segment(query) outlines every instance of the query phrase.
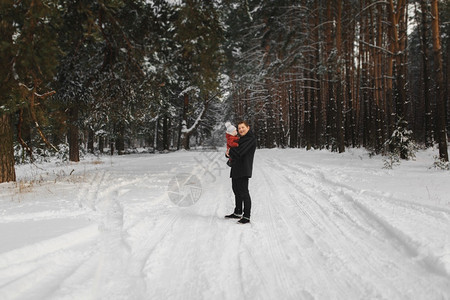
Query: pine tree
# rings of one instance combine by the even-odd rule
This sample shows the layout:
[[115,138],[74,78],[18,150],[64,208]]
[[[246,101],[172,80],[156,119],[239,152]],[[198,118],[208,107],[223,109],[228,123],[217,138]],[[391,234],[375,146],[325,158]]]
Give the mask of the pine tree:
[[63,9],[64,31],[65,35],[61,37],[60,43],[65,51],[59,71],[57,84],[58,96],[64,110],[68,110],[68,128],[70,160],[79,161],[79,130],[87,128],[94,140],[96,132],[106,133],[120,154],[124,153],[125,143],[125,133],[136,120],[134,115],[141,115],[139,110],[148,109],[146,98],[148,94],[143,87],[144,73],[142,66],[144,62],[144,49],[145,27],[148,20],[144,2],[138,1],[67,1],[62,3]]
[[12,141],[13,132],[10,121],[13,113],[22,107],[27,107],[30,113],[37,130],[41,137],[47,145],[52,147],[41,128],[37,112],[40,102],[45,100],[55,92],[48,90],[48,85],[53,78],[58,61],[57,57],[59,50],[57,39],[58,15],[56,1],[31,0],[27,1],[2,1],[0,7],[1,21],[1,60],[3,68],[0,72],[0,79],[2,83],[0,108],[2,108],[0,122],[1,132],[0,136],[2,147],[0,162],[1,174],[0,182],[15,180]]
[[185,149],[189,149],[189,143],[190,137],[197,129],[205,115],[211,102],[219,94],[220,68],[223,60],[221,49],[221,44],[223,36],[223,31],[219,21],[219,16],[212,1],[187,0],[181,5],[176,23],[176,33],[174,37],[178,45],[178,58],[180,77],[179,84],[182,89],[179,97],[183,97],[183,108],[181,128],[181,133],[183,136],[183,145]]
[[13,41],[13,36],[16,30],[14,23],[16,13],[13,7],[13,1],[2,1],[0,5],[0,38],[2,42],[0,45],[0,62],[3,67],[0,70],[0,82],[3,82],[0,86],[0,182],[15,181],[14,157],[13,144],[13,130],[11,124],[11,115],[16,109],[13,92],[15,87],[14,68],[13,62],[16,50]]

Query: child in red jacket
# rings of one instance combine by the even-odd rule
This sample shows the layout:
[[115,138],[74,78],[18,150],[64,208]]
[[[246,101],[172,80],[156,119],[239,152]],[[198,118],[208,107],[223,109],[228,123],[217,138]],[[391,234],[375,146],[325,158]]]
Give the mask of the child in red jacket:
[[[238,145],[239,137],[237,136],[237,132],[236,127],[231,124],[231,123],[227,121],[225,124],[226,128],[227,151],[227,154],[230,148],[239,146]],[[230,157],[227,162],[227,165],[231,167],[232,162]]]

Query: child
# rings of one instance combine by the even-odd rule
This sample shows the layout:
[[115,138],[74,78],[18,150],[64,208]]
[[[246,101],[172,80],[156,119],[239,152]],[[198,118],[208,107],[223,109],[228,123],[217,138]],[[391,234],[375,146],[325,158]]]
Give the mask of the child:
[[[236,127],[232,125],[228,120],[225,124],[226,128],[227,151],[227,153],[229,149],[233,147],[237,147],[238,145],[239,137],[237,136],[237,132]],[[230,157],[227,162],[227,165],[231,167],[232,162]]]

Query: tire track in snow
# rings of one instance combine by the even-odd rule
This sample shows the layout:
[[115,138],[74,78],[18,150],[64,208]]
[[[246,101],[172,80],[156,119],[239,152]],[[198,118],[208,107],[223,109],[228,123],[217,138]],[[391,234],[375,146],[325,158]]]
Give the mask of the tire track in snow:
[[[124,227],[124,206],[120,200],[121,196],[134,188],[136,184],[142,182],[142,178],[126,179],[120,178],[115,178],[111,187],[102,190],[98,195],[97,202],[95,206],[97,210],[101,211],[103,218],[101,228],[105,230],[101,245],[105,254],[103,262],[99,263],[96,273],[96,277],[98,281],[97,285],[100,286],[108,285],[107,281],[111,278],[122,278],[122,284],[110,287],[110,290],[107,295],[111,296],[140,297],[146,294],[146,285],[144,280],[143,271],[145,260],[151,253],[155,247],[165,236],[171,225],[177,219],[174,217],[170,217],[160,226],[153,229],[158,233],[159,238],[154,239],[149,233],[145,234],[149,228],[146,217],[141,219],[131,227],[126,229]],[[134,237],[139,236],[138,243],[134,243],[130,238],[131,233]]]
[[[182,208],[175,213],[178,215],[177,220],[167,237],[162,243],[159,243],[157,248],[148,259],[146,263],[146,268],[152,275],[148,283],[149,285],[156,280],[158,281],[154,296],[172,292],[175,299],[200,299],[215,298],[214,295],[222,290],[215,287],[216,283],[220,280],[220,273],[227,270],[223,270],[216,269],[215,264],[221,262],[218,258],[218,249],[214,248],[215,239],[207,239],[215,232],[214,228],[205,229],[206,225],[211,222],[211,217],[193,209],[189,213],[185,212],[187,209]],[[169,284],[164,284],[155,277],[164,278],[170,278]]]
[[[39,291],[44,291],[39,294],[48,294],[58,287],[61,279],[75,271],[83,261],[90,256],[94,248],[94,243],[93,239],[98,236],[97,231],[94,232],[92,226],[88,227],[48,240],[3,254],[2,256],[8,264],[4,268],[0,269],[0,299],[10,299],[14,298],[23,299],[31,299]],[[81,251],[77,250],[83,247],[88,250]]]
[[[92,211],[92,218],[98,222],[100,235],[93,251],[84,261],[80,262],[75,269],[64,277],[60,278],[60,288],[53,293],[58,300],[78,291],[80,286],[84,286],[85,290],[92,291],[89,295],[102,298],[107,296],[120,297],[127,295],[139,295],[143,290],[143,285],[138,274],[129,262],[133,262],[131,250],[125,239],[126,233],[124,229],[124,209],[119,198],[129,186],[136,182],[136,179],[124,180],[120,177],[111,179],[110,173],[103,172],[94,174],[91,183],[79,192],[78,198],[82,206],[88,206]],[[109,281],[116,277],[122,279],[120,284],[111,285]]]
[[439,203],[435,204],[435,205],[417,201],[413,200],[407,200],[396,197],[392,195],[386,195],[386,193],[381,192],[374,190],[360,190],[342,182],[337,182],[329,178],[344,176],[346,174],[336,169],[332,170],[326,170],[328,171],[332,171],[333,175],[327,177],[328,180],[335,182],[341,186],[353,191],[359,194],[371,196],[376,199],[381,199],[385,201],[394,202],[399,205],[403,206],[407,208],[414,209],[421,213],[432,217],[441,219],[448,222],[450,215],[450,207],[447,205],[443,205]]
[[250,273],[249,277],[243,278],[243,272],[247,275],[249,265],[241,258],[242,250],[245,246],[243,228],[218,215],[220,208],[225,202],[219,201],[221,197],[230,194],[225,191],[225,185],[216,185],[221,182],[208,183],[204,182],[202,198],[193,206],[182,208],[174,208],[173,212],[178,218],[163,240],[158,244],[147,260],[144,272],[146,276],[149,297],[159,297],[163,295],[173,299],[229,299],[245,297],[247,290],[243,290],[242,282],[254,277]]
[[[332,249],[332,247],[322,241],[322,238],[317,241],[317,237],[327,236],[329,238],[334,239],[335,234],[329,231],[329,224],[322,224],[319,217],[313,218],[309,212],[304,215],[299,214],[297,209],[293,210],[294,206],[290,205],[286,205],[285,200],[292,198],[292,194],[287,195],[287,193],[279,188],[273,182],[271,177],[277,177],[273,168],[273,163],[270,164],[266,162],[266,169],[270,170],[270,176],[263,171],[267,188],[274,190],[279,199],[277,213],[277,218],[283,221],[288,232],[295,244],[297,252],[302,254],[302,258],[306,266],[301,265],[302,269],[307,269],[306,274],[313,274],[315,275],[311,282],[303,289],[307,296],[318,292],[323,293],[327,290],[337,291],[340,298],[351,298],[356,296],[354,291],[349,291],[347,287],[355,282],[351,280],[347,283],[343,284],[330,279],[330,271],[323,266],[329,264],[329,254]],[[304,224],[300,226],[292,222],[302,216],[306,216],[308,220],[312,221],[313,226],[308,227],[314,229],[313,234],[309,234],[305,232]],[[287,233],[281,230],[279,236],[283,236]],[[335,285],[325,288],[322,286],[333,284]],[[326,294],[318,297],[330,297]],[[285,246],[290,244],[284,241]],[[289,218],[283,217],[288,214]],[[300,296],[305,297],[304,293]],[[279,211],[282,207],[283,211]],[[305,209],[299,211],[307,211]],[[293,252],[294,257],[296,252]]]
[[[280,214],[275,214],[271,202],[275,197],[271,189],[276,186],[273,183],[264,171],[262,171],[266,184],[265,186],[267,189],[265,205],[266,204],[264,211],[268,214],[263,217],[271,223],[266,229],[268,230],[268,237],[265,241],[265,248],[268,249],[275,274],[276,279],[279,281],[276,285],[279,289],[278,294],[287,296],[289,300],[294,298],[292,286],[294,285],[295,280],[290,279],[281,266],[280,262],[286,261],[285,251],[282,247],[279,239],[280,235],[274,228],[279,228],[279,224],[275,223],[275,218],[280,218]],[[270,242],[274,242],[273,246]]]
[[[367,219],[366,225],[362,222],[355,222],[363,229],[368,225],[368,229],[372,236],[382,234],[378,239],[383,238],[383,236],[389,240],[395,239],[395,244],[390,246],[395,250],[399,244],[404,249],[403,253],[409,253],[410,260],[406,262],[407,266],[400,266],[397,262],[391,261],[389,264],[398,266],[399,271],[408,272],[405,268],[417,268],[417,264],[414,263],[415,251],[409,244],[405,245],[405,241],[400,233],[392,229],[388,222],[381,220],[375,215],[370,210],[354,197],[348,195],[349,192],[337,182],[328,181],[322,173],[317,174],[304,168],[299,168],[297,164],[293,165],[286,164],[279,161],[278,166],[285,172],[298,176],[299,173],[303,174],[302,177],[303,185],[307,183],[312,186],[330,195],[329,199],[340,199],[340,207],[334,204],[337,213],[346,215],[347,219],[354,223],[355,219],[347,216],[362,216],[365,218],[358,217],[363,221]],[[285,176],[286,179],[290,180],[299,191],[304,193],[312,188],[302,188],[291,180],[290,176]],[[442,285],[437,284],[435,292],[439,293],[439,289],[442,289]],[[354,213],[343,213],[350,208],[354,210]],[[427,283],[421,279],[424,288],[427,288]],[[429,265],[424,271],[430,271]],[[377,255],[379,262],[382,256]],[[366,242],[368,248],[370,248],[370,244]],[[443,276],[442,272],[438,272],[440,276]],[[318,192],[314,190],[314,196]],[[372,252],[371,257],[375,256]],[[374,265],[371,269],[375,270]],[[314,199],[313,195],[310,199]],[[410,274],[407,276],[415,276]],[[337,227],[340,224],[336,223]]]
[[[242,251],[239,254],[239,268],[246,271],[246,273],[240,272],[239,277],[240,275],[239,281],[242,283],[241,286],[242,295],[246,298],[254,297],[257,298],[253,290],[247,292],[243,285],[244,279],[249,277],[244,274],[251,274],[255,276],[259,275],[258,289],[262,295],[264,295],[269,299],[273,299],[282,296],[278,293],[274,293],[273,289],[271,289],[272,283],[268,275],[266,274],[267,270],[260,266],[261,262],[256,259],[253,250],[257,244],[255,240],[247,241],[240,243]],[[244,234],[240,236],[242,241]],[[259,235],[258,238],[262,238]]]
[[[64,289],[55,291],[55,294],[61,296],[63,290],[67,290],[74,287],[83,285],[91,287],[92,295],[98,295],[98,286],[108,286],[107,281],[115,271],[114,268],[122,269],[129,255],[129,249],[123,239],[122,229],[123,227],[123,208],[117,199],[122,187],[127,186],[128,182],[122,182],[116,183],[117,179],[111,179],[111,174],[105,171],[94,173],[91,182],[81,190],[78,196],[80,207],[87,207],[93,211],[93,219],[97,221],[100,234],[94,253],[84,261],[80,263],[74,271],[68,276],[61,278],[60,286]],[[79,274],[90,274],[86,277],[80,277]],[[119,288],[115,287],[117,292]],[[69,287],[66,283],[70,283]]]
[[[345,184],[326,178],[323,173],[313,174],[306,172],[311,177],[317,178],[319,182],[326,183],[325,186],[332,187],[336,187],[342,191],[340,197],[350,202],[363,213],[379,225],[386,233],[388,238],[393,238],[402,246],[412,259],[416,260],[422,255],[420,249],[424,247],[420,242],[416,241],[410,236],[393,225],[385,218],[371,209],[359,199],[363,196],[370,202],[378,203],[381,201],[386,204],[392,206],[392,202],[406,209],[413,209],[421,216],[427,216],[427,218],[423,218],[420,224],[425,223],[436,230],[442,230],[442,228],[450,228],[449,223],[446,216],[442,217],[437,220],[434,211],[424,213],[428,206],[421,206],[411,202],[407,204],[403,201],[396,199],[392,201],[384,196],[376,197],[377,193],[370,193],[369,196]],[[429,253],[421,260],[428,271],[431,271],[437,275],[450,278],[450,266],[445,265],[438,256]],[[285,167],[294,168],[289,165],[284,165]],[[431,216],[433,223],[429,222]],[[435,224],[436,221],[440,221],[438,225]],[[331,191],[334,188],[327,188]]]
[[[320,247],[317,241],[312,237],[318,234],[322,235],[327,231],[327,227],[322,225],[312,218],[309,213],[302,215],[294,208],[293,203],[289,204],[285,201],[293,195],[290,193],[288,198],[283,196],[288,194],[280,188],[287,185],[278,185],[274,183],[272,179],[277,177],[270,164],[266,162],[265,167],[261,169],[264,177],[264,186],[268,189],[266,195],[276,195],[278,200],[277,205],[273,205],[272,200],[269,202],[272,208],[269,207],[270,214],[269,219],[273,221],[275,218],[280,220],[279,224],[272,222],[272,228],[277,228],[277,231],[273,230],[271,235],[272,239],[277,240],[278,249],[279,253],[287,253],[292,261],[287,264],[293,264],[298,265],[299,271],[291,273],[284,289],[288,291],[291,289],[295,294],[287,296],[292,299],[301,298],[315,297],[322,294],[330,288],[323,287],[330,284],[330,275],[323,265],[327,263],[327,255],[323,248],[323,242]],[[305,232],[304,223],[299,224],[294,221],[305,216],[314,224],[319,226],[319,230],[314,230],[314,234],[311,235]],[[354,292],[350,291],[343,285],[332,286],[331,290],[337,290],[339,297],[348,298],[354,296]],[[301,274],[315,274],[314,278],[308,278]],[[279,237],[288,236],[289,239],[281,241]],[[278,261],[284,261],[280,257]],[[266,170],[270,170],[270,175]],[[264,215],[262,218],[268,218]]]
[[202,262],[199,257],[200,253],[199,248],[203,247],[202,240],[196,239],[193,235],[197,230],[190,217],[187,222],[179,212],[178,215],[167,232],[157,244],[153,248],[145,260],[143,269],[146,279],[147,291],[150,298],[157,298],[163,295],[173,299],[180,299],[184,297],[187,299],[199,299],[202,292],[208,289]]
[[19,276],[0,286],[0,299],[33,299],[35,294],[42,295],[50,295],[59,287],[61,278],[65,278],[75,271],[78,267],[87,257],[86,253],[81,253],[77,251],[69,251],[62,253],[55,253],[39,260],[40,261],[22,266],[27,270]]
[[[203,198],[197,207],[196,212],[203,216],[207,216],[208,231],[204,238],[208,244],[206,251],[207,253],[216,252],[220,249],[218,253],[209,259],[213,260],[209,264],[216,262],[222,267],[218,270],[212,265],[205,265],[203,271],[217,280],[209,280],[209,289],[204,298],[223,298],[228,299],[253,297],[255,285],[260,291],[269,292],[266,285],[261,284],[261,275],[257,265],[253,264],[253,260],[249,261],[248,256],[250,250],[254,245],[254,238],[253,231],[247,232],[246,228],[238,224],[234,224],[236,220],[225,220],[224,215],[234,208],[234,195],[231,190],[231,181],[227,176],[224,180],[230,183],[225,185],[218,181],[209,182],[205,185]],[[196,223],[198,230],[204,230],[202,221]],[[229,198],[229,202],[221,201],[225,198]],[[209,239],[213,243],[208,243]],[[262,282],[265,282],[263,277]]]
[[[129,210],[131,214],[125,215],[124,209],[123,205],[129,208],[131,203],[124,202],[122,205],[121,196],[129,190],[132,190],[145,179],[139,178],[128,180],[124,180],[120,178],[115,178],[112,180],[107,180],[110,186],[92,194],[95,199],[94,207],[99,214],[103,219],[100,226],[106,233],[103,243],[108,243],[109,252],[122,252],[115,256],[122,257],[123,263],[116,266],[124,274],[129,274],[123,279],[128,282],[130,278],[141,278],[140,283],[134,285],[140,286],[138,289],[124,286],[122,288],[116,287],[115,290],[127,290],[137,295],[146,295],[149,288],[146,284],[145,280],[147,276],[147,262],[152,259],[159,246],[172,236],[173,225],[179,219],[178,215],[156,216],[154,223],[151,217],[133,214],[133,210]],[[99,281],[98,286],[106,285],[100,278],[116,276],[109,268],[105,268],[102,263],[98,263],[96,274]],[[166,199],[168,195],[164,195],[152,202],[161,202],[158,200]],[[105,260],[110,260],[112,253],[106,253],[109,257]],[[129,223],[125,229],[124,225],[125,221]]]
[[[329,199],[326,194],[321,195],[317,190],[314,190],[314,195],[310,196],[303,191],[296,183],[285,176],[285,178],[305,197],[309,200],[303,203],[316,205],[314,206],[308,205],[308,209],[316,215],[315,219],[326,230],[321,233],[325,236],[321,240],[319,248],[323,248],[322,250],[328,257],[327,267],[330,268],[328,272],[339,272],[341,281],[345,276],[349,283],[345,286],[350,286],[354,289],[364,283],[364,288],[361,289],[357,297],[361,297],[375,292],[368,281],[363,279],[358,272],[359,271],[349,264],[355,261],[365,262],[367,255],[371,255],[373,260],[373,256],[370,245],[367,242],[363,253],[355,252],[352,245],[358,244],[359,242],[364,240],[363,236],[349,235],[348,226],[341,228],[338,217],[340,213],[345,219],[349,219],[352,224],[355,223],[353,218],[347,218],[349,214],[345,214],[343,208],[336,210],[336,204],[330,204]],[[382,271],[373,268],[369,265],[378,278],[377,282],[386,276]],[[330,290],[339,289],[345,293],[345,287],[334,287]],[[281,167],[280,174],[285,173],[285,169]],[[377,262],[382,262],[378,258]],[[357,221],[355,225],[359,225]],[[346,272],[342,273],[344,269]]]
[[[108,199],[108,195],[117,190],[120,194],[120,190],[132,184],[132,182],[114,184],[112,188],[107,188],[99,192],[95,192],[85,191],[85,194],[91,194],[96,201],[93,207],[97,209],[101,216],[107,216],[102,223],[101,228],[114,232],[122,232],[122,235],[127,236],[127,240],[121,237],[122,241],[128,244],[128,252],[125,252],[126,259],[129,263],[129,267],[126,271],[140,276],[145,275],[147,262],[152,259],[158,249],[159,245],[164,244],[164,241],[171,237],[173,229],[172,227],[179,218],[176,216],[169,217],[162,221],[158,218],[158,223],[156,228],[152,228],[151,232],[148,232],[149,226],[154,224],[147,218],[137,219],[135,223],[128,228],[124,228],[124,214],[123,207],[119,207]],[[108,270],[98,272],[107,274]],[[119,212],[114,216],[114,210]],[[145,294],[145,290],[140,292]],[[97,277],[104,277],[102,275]]]
[[84,186],[78,194],[78,202],[80,207],[87,207],[92,210],[96,210],[95,206],[96,204],[97,198],[100,191],[103,186],[104,181],[108,179],[109,175],[106,171],[96,172],[89,177],[93,177],[88,184]]
[[[146,294],[145,276],[144,272],[145,262],[155,248],[165,237],[176,217],[166,216],[156,227],[149,216],[136,214],[139,210],[128,209],[129,213],[125,216],[125,207],[132,207],[135,202],[130,202],[126,194],[144,182],[147,187],[146,178],[131,178],[112,177],[108,174],[102,176],[96,176],[91,189],[85,189],[82,194],[91,196],[86,198],[96,217],[101,231],[101,235],[96,247],[95,254],[81,264],[79,268],[61,282],[62,288],[55,293],[56,300],[74,293],[82,298],[86,295],[102,298],[108,297],[117,298],[139,298]],[[160,203],[161,199],[152,199],[154,203]],[[80,292],[80,285],[86,287]],[[112,286],[110,281],[117,282]],[[167,196],[163,195],[157,198],[164,198]],[[130,223],[125,227],[125,222]],[[100,184],[105,183],[106,187]]]
[[[329,183],[354,192],[359,195],[371,197],[373,199],[389,202],[390,204],[395,203],[406,208],[415,209],[420,213],[429,216],[440,219],[445,222],[448,222],[450,215],[450,208],[442,205],[432,205],[409,200],[400,199],[391,195],[387,197],[384,193],[371,190],[359,190],[347,184],[330,179],[331,176],[325,176],[323,172],[319,169],[303,163],[297,162],[289,164],[279,161],[279,163],[282,167],[295,172],[299,171],[316,178],[319,176],[324,180],[328,181]],[[333,169],[334,177],[338,177],[343,174]],[[304,171],[306,170],[312,170],[310,171]]]
[[[6,293],[13,298],[23,299],[31,299],[36,293],[49,296],[53,293],[56,292],[65,279],[70,276],[83,266],[84,262],[92,256],[95,251],[95,242],[94,238],[98,237],[97,225],[92,225],[75,231],[12,251],[1,255],[3,257],[8,257],[12,255],[19,255],[23,252],[24,254],[16,258],[9,258],[7,268],[8,272],[9,282],[2,283],[0,296]],[[79,206],[95,209],[95,200],[105,178],[105,172],[97,172],[93,177],[89,184],[84,184],[77,196]],[[81,245],[88,243],[88,246],[82,251],[79,250]],[[42,218],[49,220],[51,215],[42,214]],[[11,297],[0,297],[5,300]],[[0,278],[2,271],[0,268]],[[58,217],[62,216],[58,213]],[[12,271],[14,275],[11,276]]]
[[[179,219],[176,215],[175,217],[171,217],[165,222],[158,219],[157,228],[152,228],[153,230],[149,233],[145,231],[152,222],[147,222],[147,218],[139,219],[131,226],[127,228],[123,228],[123,219],[122,222],[122,232],[129,237],[125,240],[130,247],[131,251],[130,263],[132,266],[128,269],[139,270],[142,277],[142,273],[146,275],[148,263],[151,260],[158,257],[158,253],[159,246],[165,244],[165,242],[173,237],[173,227]],[[96,206],[101,208],[103,202],[99,201],[100,203],[96,204]],[[106,198],[101,195],[106,193],[100,193],[101,198]],[[122,211],[122,220],[124,217],[123,208]],[[107,207],[108,203],[103,205]],[[136,241],[141,241],[141,243],[137,243]],[[155,234],[158,238],[154,238]],[[103,211],[105,209],[98,209]],[[212,219],[210,216],[210,223]],[[106,224],[110,224],[107,221]]]

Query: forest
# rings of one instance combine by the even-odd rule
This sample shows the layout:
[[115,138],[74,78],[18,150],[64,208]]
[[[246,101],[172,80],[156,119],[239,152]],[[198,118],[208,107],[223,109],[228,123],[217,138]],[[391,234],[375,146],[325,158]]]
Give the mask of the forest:
[[247,120],[254,131],[260,148],[285,147],[329,150],[343,153],[348,147],[363,147],[377,154],[396,155],[401,159],[409,159],[414,148],[438,147],[438,160],[448,162],[450,34],[450,2],[445,0],[347,0],[205,0],[2,0],[0,6],[0,182],[15,181],[14,165],[54,156],[74,162],[84,153],[107,153],[121,155],[142,147],[151,152],[216,146],[224,143],[225,121]]

